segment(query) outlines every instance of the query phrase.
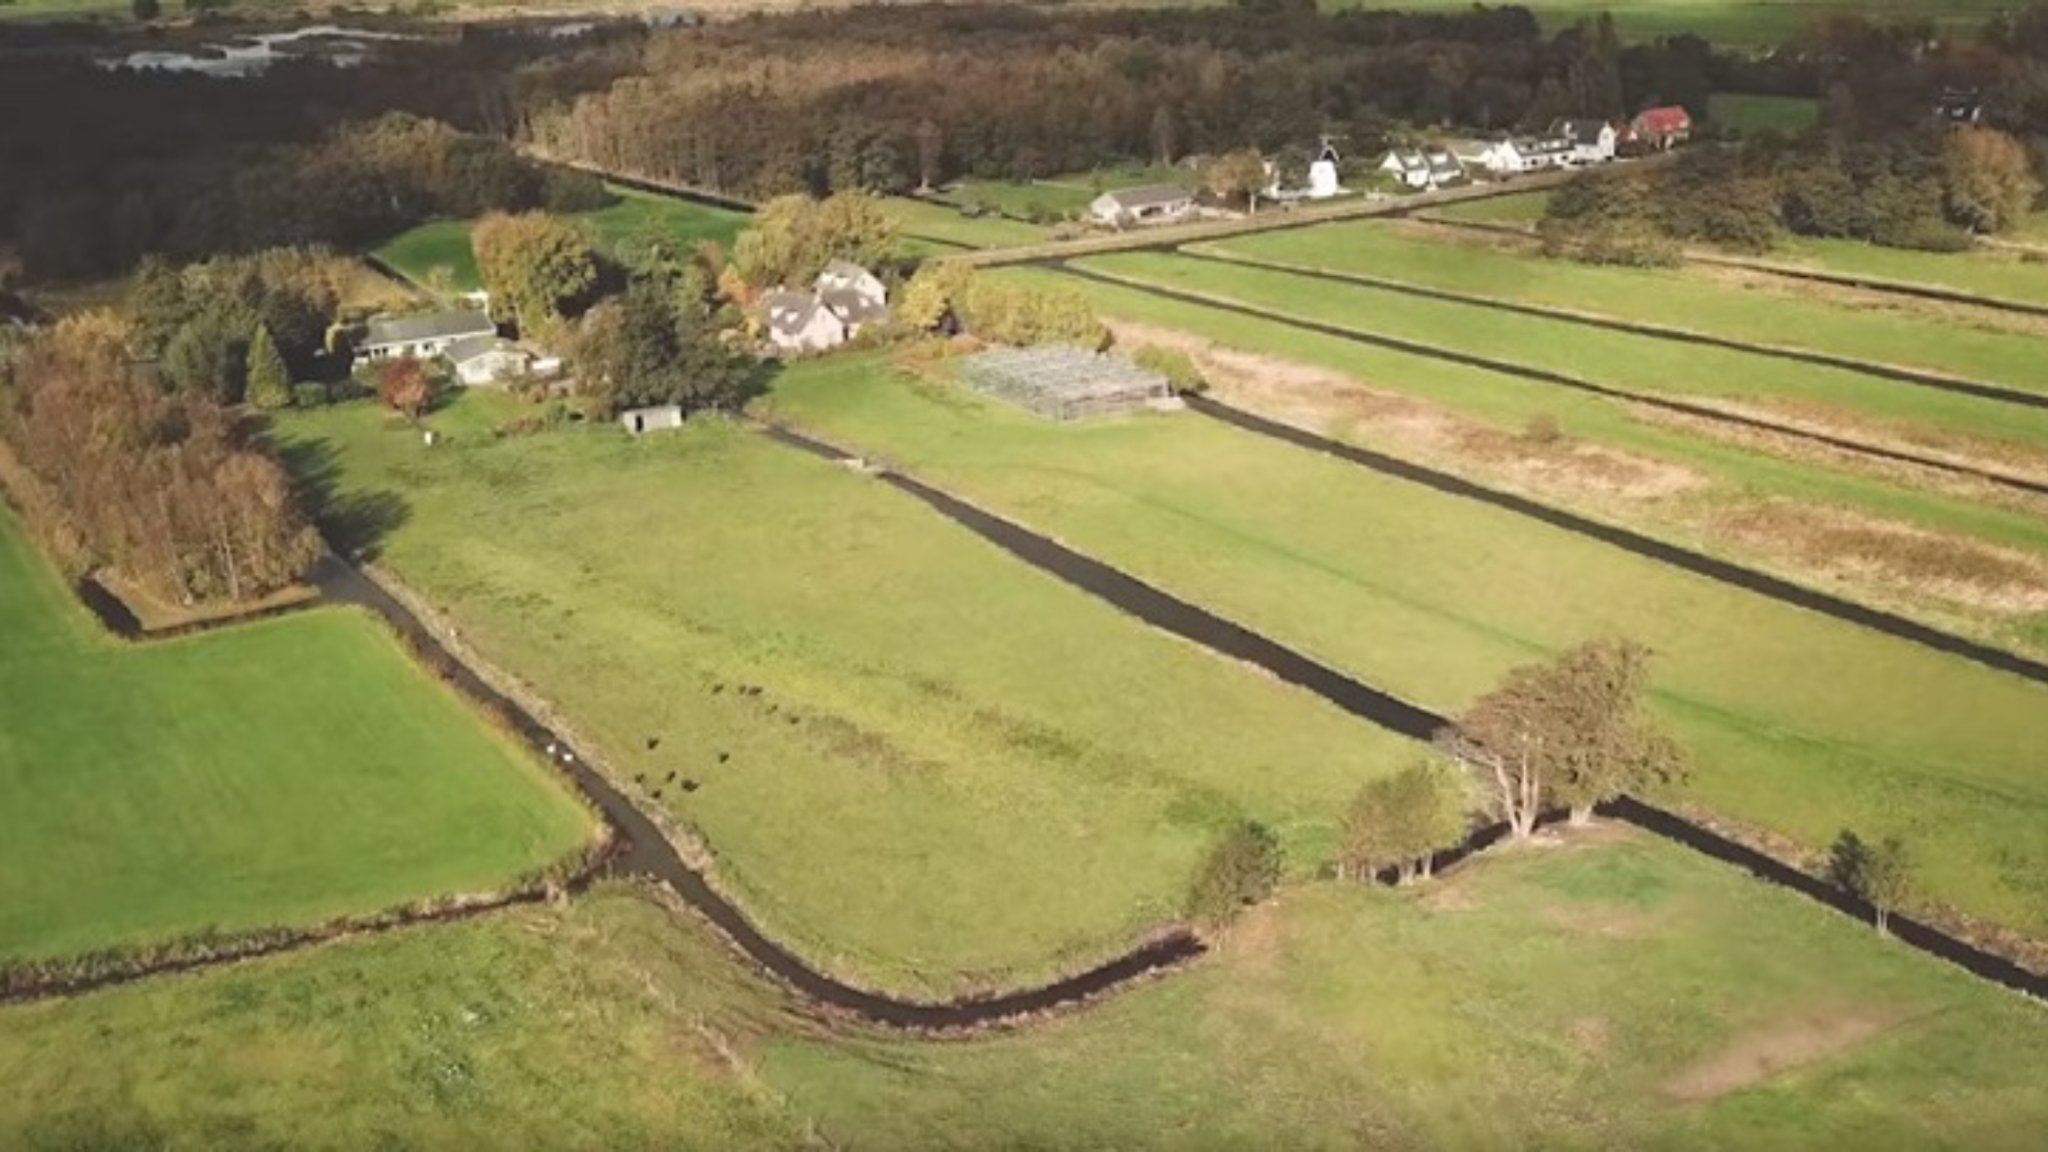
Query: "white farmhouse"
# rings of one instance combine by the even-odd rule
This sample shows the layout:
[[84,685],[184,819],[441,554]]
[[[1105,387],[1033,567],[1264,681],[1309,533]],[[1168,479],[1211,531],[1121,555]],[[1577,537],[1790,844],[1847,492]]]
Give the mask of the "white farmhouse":
[[500,385],[522,380],[536,372],[536,358],[534,354],[501,337],[482,335],[463,338],[450,345],[445,354],[453,367],[458,381],[468,387]]
[[886,285],[872,272],[846,261],[833,261],[817,278],[809,294],[780,289],[764,293],[758,307],[771,344],[779,351],[797,353],[825,351],[845,343],[868,325],[884,322],[888,317]]
[[1491,140],[1464,139],[1450,142],[1449,150],[1468,171],[1480,171],[1497,178],[1517,174],[1524,170],[1524,160],[1514,141],[1505,139]]
[[402,317],[378,317],[369,321],[357,351],[364,360],[379,361],[402,358],[427,359],[445,355],[457,342],[472,338],[497,335],[496,325],[485,312],[473,310],[464,310]]
[[1615,126],[1606,120],[1568,119],[1558,121],[1552,125],[1549,135],[1571,141],[1573,148],[1573,161],[1580,165],[1604,163],[1615,158],[1620,136]]
[[1099,223],[1118,228],[1171,222],[1183,219],[1193,211],[1194,195],[1186,189],[1169,186],[1154,186],[1104,192],[1090,203],[1090,214]]
[[1414,189],[1433,189],[1463,180],[1466,175],[1464,168],[1455,155],[1445,149],[1403,150],[1389,151],[1379,167],[1380,171],[1389,174],[1406,187]]

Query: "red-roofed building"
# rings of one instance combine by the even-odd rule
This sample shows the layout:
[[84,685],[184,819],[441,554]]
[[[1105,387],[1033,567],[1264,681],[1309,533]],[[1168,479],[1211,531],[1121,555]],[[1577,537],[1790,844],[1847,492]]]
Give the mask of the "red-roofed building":
[[1689,138],[1692,122],[1689,112],[1682,106],[1667,106],[1643,110],[1630,125],[1630,136],[1639,146],[1659,150],[1666,149]]

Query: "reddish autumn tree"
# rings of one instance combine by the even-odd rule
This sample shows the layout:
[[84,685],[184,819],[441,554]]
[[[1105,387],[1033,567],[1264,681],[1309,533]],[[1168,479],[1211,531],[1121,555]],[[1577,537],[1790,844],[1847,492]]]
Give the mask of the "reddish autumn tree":
[[416,359],[402,358],[390,362],[383,367],[379,375],[379,395],[384,404],[404,414],[410,419],[417,419],[426,407],[431,397],[431,387],[424,365]]

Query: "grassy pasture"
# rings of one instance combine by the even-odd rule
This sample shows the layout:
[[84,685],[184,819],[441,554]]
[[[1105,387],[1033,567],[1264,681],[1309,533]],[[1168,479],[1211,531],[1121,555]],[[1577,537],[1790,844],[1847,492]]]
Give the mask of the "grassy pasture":
[[561,908],[534,907],[66,1001],[0,1009],[0,1145],[29,1152],[109,1147],[725,1148],[1148,1147],[1790,1148],[1822,1146],[2027,1149],[2048,1119],[2048,1092],[2035,1072],[2048,1056],[2048,1015],[1788,897],[1663,844],[1630,839],[1502,855],[1417,892],[1306,886],[1257,911],[1198,966],[1027,1031],[936,1043],[799,1021],[696,923],[609,888]]
[[[1042,272],[1007,271],[1006,277],[1043,277],[1081,293],[1108,317],[1192,333],[1228,347],[1341,374],[1388,393],[1405,394],[1507,435],[1520,434],[1534,422],[1550,419],[1574,442],[1622,451],[1637,459],[1682,467],[1705,483],[1697,489],[1633,500],[1598,487],[1538,491],[1541,498],[1702,550],[1779,571],[1798,581],[1837,589],[1852,599],[1874,601],[1954,630],[2024,650],[2048,653],[2048,617],[1974,608],[1953,595],[1929,593],[1915,580],[1858,578],[1779,550],[1759,555],[1751,543],[1730,540],[1717,526],[1760,498],[1809,509],[1847,509],[1890,522],[2048,555],[2048,526],[2036,515],[1807,461],[1783,458],[1639,418],[1627,405],[1417,356],[1377,349],[1273,321],[1160,298],[1139,289],[1081,281]],[[1401,421],[1383,423],[1368,411],[1348,410],[1339,402],[1313,423],[1327,434],[1412,457],[1418,447]],[[1452,457],[1441,464],[1456,472],[1470,461]]]
[[[615,259],[628,260],[656,246],[673,253],[684,253],[701,241],[710,240],[729,245],[745,224],[745,214],[612,185],[606,186],[617,202],[599,210],[573,215],[590,229],[598,250]],[[427,223],[396,236],[375,250],[375,254],[414,281],[426,284],[436,268],[447,268],[453,289],[465,292],[483,288],[469,239],[473,221],[446,220]]]
[[1803,132],[1818,122],[1819,101],[1809,98],[1726,92],[1713,94],[1709,99],[1708,119],[1716,126],[1748,134],[1774,132],[1789,136]]
[[2048,262],[2021,254],[1982,247],[1962,253],[1936,253],[1882,247],[1853,240],[1790,237],[1782,239],[1768,258],[1830,272],[1932,286],[1985,297],[2048,306]]
[[1226,252],[1342,272],[1353,272],[1432,288],[1703,332],[1727,338],[1812,350],[1884,364],[1918,368],[2022,388],[2048,391],[2048,363],[2034,337],[1951,324],[1913,314],[1881,313],[1721,284],[1680,269],[1639,269],[1591,266],[1488,246],[1429,239],[1426,234],[1367,221],[1237,238],[1213,246]]
[[[1049,230],[1045,227],[993,215],[969,216],[953,206],[899,196],[887,201],[887,208],[894,218],[909,255],[928,255],[954,248],[994,248],[1041,243],[1049,238]],[[919,241],[934,241],[938,244],[920,244]]]
[[1460,202],[1430,208],[1428,212],[1451,220],[1498,224],[1533,225],[1542,219],[1547,209],[1549,192],[1534,191]]
[[[2002,5],[1993,0],[1708,0],[1530,0],[1524,5],[1533,11],[1547,32],[1554,32],[1607,12],[1613,16],[1618,33],[1626,40],[1645,41],[1691,32],[1719,46],[1755,49],[1776,47],[1796,38],[1814,17],[1831,12],[1851,12],[1878,20],[1928,19],[1947,35],[1974,35]],[[1324,8],[1394,8],[1414,11],[1463,10],[1469,6],[1460,0],[1321,0]]]
[[[1077,266],[1173,288],[1243,302],[1304,319],[1336,324],[1450,349],[1477,350],[1495,359],[1566,374],[1643,394],[1755,403],[1790,402],[1817,405],[1863,418],[1968,436],[2005,450],[2048,451],[2048,421],[2000,402],[1879,381],[1851,371],[1788,362],[1731,350],[1690,346],[1656,337],[1591,329],[1562,320],[1510,314],[1477,306],[1420,299],[1376,288],[1309,280],[1290,272],[1203,262],[1169,254],[1132,253],[1083,259]],[[2048,392],[2036,375],[2031,387]]]
[[44,958],[159,940],[209,927],[242,930],[312,922],[446,893],[485,891],[571,852],[592,832],[588,818],[555,781],[408,661],[379,625],[351,610],[327,610],[141,648],[125,647],[95,629],[4,513],[0,515],[0,795],[0,959]]
[[466,396],[432,419],[449,437],[430,451],[367,404],[290,417],[284,435],[335,452],[346,492],[392,494],[408,507],[405,524],[382,543],[384,560],[459,621],[464,637],[557,702],[626,779],[644,774],[646,799],[702,832],[717,855],[719,877],[766,928],[824,967],[872,984],[930,994],[1041,978],[1118,953],[1136,935],[1174,918],[1197,856],[1225,821],[1249,814],[1273,823],[1302,867],[1329,856],[1340,811],[1361,780],[1398,763],[1412,750],[1296,690],[1248,675],[1024,566],[879,483],[722,424],[637,442],[611,429],[493,442],[464,416],[490,397]]
[[2038,934],[2048,927],[2048,777],[2034,752],[2048,739],[2048,689],[1700,579],[1508,513],[1486,509],[1190,416],[1136,419],[1076,427],[1056,427],[953,388],[907,382],[874,361],[842,360],[789,372],[778,385],[773,405],[786,418],[910,469],[1179,594],[1417,702],[1452,711],[1493,684],[1504,670],[1593,636],[1624,634],[1657,650],[1658,703],[1695,755],[1689,799],[1821,849],[1844,827],[1904,835],[1918,847],[1930,897]]

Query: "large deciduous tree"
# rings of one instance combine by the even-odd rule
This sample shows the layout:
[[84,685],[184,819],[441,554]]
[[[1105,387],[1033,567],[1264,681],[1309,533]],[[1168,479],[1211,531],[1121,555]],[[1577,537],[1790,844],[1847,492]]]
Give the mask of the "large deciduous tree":
[[1452,767],[1431,756],[1414,763],[1395,775],[1379,778],[1363,786],[1346,814],[1339,873],[1367,879],[1387,869],[1394,871],[1399,884],[1430,876],[1433,856],[1460,843],[1468,832],[1468,793],[1466,780]]
[[1975,233],[2001,232],[2019,222],[2031,209],[2042,189],[2025,146],[2006,133],[1984,128],[1964,128],[1949,133],[1942,150],[1944,195],[1949,220]]
[[496,314],[517,324],[522,336],[551,343],[563,335],[563,321],[587,304],[599,281],[599,270],[588,233],[576,223],[538,212],[513,215],[498,213],[485,216],[472,232],[472,243],[477,265]]
[[722,343],[711,308],[711,292],[702,269],[691,268],[678,278],[652,277],[636,281],[622,296],[599,305],[585,317],[575,343],[583,390],[604,417],[626,408],[660,404],[678,404],[689,410],[743,403],[752,375],[752,363]]
[[411,419],[417,419],[431,401],[432,385],[425,367],[420,361],[408,357],[393,360],[383,365],[378,372],[378,396],[384,404]]
[[896,223],[878,198],[863,192],[842,192],[820,200],[798,195],[780,197],[766,202],[734,244],[733,265],[754,290],[778,287],[805,288],[833,260],[844,260],[871,269],[890,257],[896,242]]
[[1249,209],[1255,209],[1258,196],[1270,183],[1263,157],[1255,150],[1242,150],[1229,153],[1212,161],[1204,172],[1204,181],[1211,192],[1226,203],[1242,203]]
[[1527,837],[1545,806],[1554,803],[1569,805],[1574,822],[1584,822],[1597,802],[1677,778],[1684,770],[1683,753],[1646,712],[1648,650],[1625,640],[1582,644],[1551,661],[1510,670],[1501,685],[1472,704],[1441,737],[1444,748],[1490,783],[1495,809],[1515,837]]

